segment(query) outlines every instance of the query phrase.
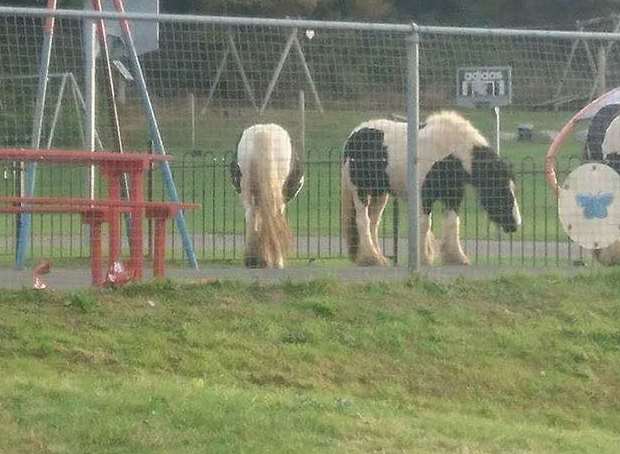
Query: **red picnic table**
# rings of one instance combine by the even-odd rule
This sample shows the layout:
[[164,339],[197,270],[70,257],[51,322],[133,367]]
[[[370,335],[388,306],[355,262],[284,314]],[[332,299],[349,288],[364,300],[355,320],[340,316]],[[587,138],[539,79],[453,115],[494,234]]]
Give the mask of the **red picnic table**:
[[[145,202],[144,197],[144,176],[151,163],[172,159],[167,155],[157,155],[142,153],[123,153],[76,151],[59,149],[34,150],[30,149],[0,149],[0,161],[25,161],[45,164],[97,166],[106,180],[109,195],[104,199],[85,199],[50,197],[0,197],[0,202],[18,204],[18,206],[0,208],[0,212],[9,213],[38,212],[78,212],[83,214],[86,223],[91,224],[91,263],[93,283],[100,286],[103,282],[101,271],[101,223],[109,222],[109,263],[110,267],[119,261],[121,250],[121,235],[120,218],[122,211],[131,213],[130,258],[129,267],[135,279],[140,280],[143,276],[144,259],[143,252],[143,226],[144,214],[156,220],[156,253],[154,259],[155,275],[163,275],[163,261],[165,245],[165,220],[175,215],[179,209],[196,207],[188,204],[157,202]],[[121,201],[121,184],[124,173],[129,177],[130,201]]]

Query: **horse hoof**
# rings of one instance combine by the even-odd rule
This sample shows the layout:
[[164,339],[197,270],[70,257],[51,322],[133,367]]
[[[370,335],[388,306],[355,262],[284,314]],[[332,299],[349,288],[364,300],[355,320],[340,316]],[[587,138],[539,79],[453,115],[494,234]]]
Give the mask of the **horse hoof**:
[[361,257],[357,259],[356,263],[360,266],[386,266],[388,262],[385,258],[381,259],[381,257],[375,256],[364,256],[366,257]]
[[467,257],[464,257],[460,258],[456,258],[444,259],[443,262],[444,265],[453,265],[466,266],[470,265],[470,261]]
[[251,268],[255,269],[260,268],[264,268],[268,265],[267,264],[265,260],[258,257],[253,256],[251,257],[246,257],[245,260],[245,265],[247,268]]

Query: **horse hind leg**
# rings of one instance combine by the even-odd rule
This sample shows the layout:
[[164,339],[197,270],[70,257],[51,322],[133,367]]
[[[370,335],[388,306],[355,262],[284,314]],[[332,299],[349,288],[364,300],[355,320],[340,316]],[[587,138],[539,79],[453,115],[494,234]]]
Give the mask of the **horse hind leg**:
[[382,265],[388,265],[389,261],[382,253],[378,236],[379,225],[385,208],[389,199],[389,195],[386,193],[376,196],[370,196],[369,212],[371,235],[371,239],[374,244],[375,249]]
[[428,215],[424,214],[421,216],[420,227],[420,232],[422,239],[422,249],[421,264],[424,266],[430,266],[433,264],[436,254],[436,242],[432,230],[432,215],[430,212]]
[[356,218],[356,222],[359,234],[359,248],[356,261],[358,265],[365,266],[373,266],[382,265],[385,263],[380,254],[377,250],[372,239],[371,226],[371,222],[369,214],[370,196],[366,196],[363,201],[355,193],[353,197],[355,206]]
[[267,266],[267,264],[263,256],[264,255],[261,249],[261,241],[259,231],[259,220],[255,208],[251,207],[246,207],[246,243],[244,261],[245,266],[249,268],[263,268]]
[[289,228],[285,213],[286,209],[286,204],[283,203],[279,209],[279,214],[283,220],[283,231],[279,233],[283,236],[280,239],[282,242],[278,247],[274,255],[273,267],[279,269],[284,269],[284,252],[288,249],[289,243],[292,239]]

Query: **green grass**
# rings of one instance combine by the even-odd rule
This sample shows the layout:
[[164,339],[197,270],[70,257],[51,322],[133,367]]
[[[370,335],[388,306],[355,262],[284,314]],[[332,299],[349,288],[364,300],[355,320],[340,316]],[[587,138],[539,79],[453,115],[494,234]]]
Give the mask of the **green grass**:
[[493,281],[440,284],[414,278],[404,283],[355,285],[327,281],[269,286],[228,283],[195,285],[170,283],[128,287],[119,291],[59,292],[5,291],[0,294],[0,453],[63,453],[102,452],[125,453],[263,452],[594,453],[616,453],[620,444],[620,302],[619,272],[570,278],[514,276]]

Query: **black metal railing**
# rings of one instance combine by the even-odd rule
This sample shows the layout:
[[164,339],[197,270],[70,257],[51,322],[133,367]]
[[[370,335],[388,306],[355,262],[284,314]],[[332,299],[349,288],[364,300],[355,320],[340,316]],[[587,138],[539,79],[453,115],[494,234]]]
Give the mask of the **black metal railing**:
[[[517,187],[517,195],[523,218],[523,227],[513,234],[505,234],[488,220],[472,190],[468,190],[461,211],[461,235],[465,249],[472,263],[483,264],[538,266],[574,264],[587,261],[588,254],[569,240],[559,223],[557,201],[545,182],[542,163],[528,158],[513,163]],[[182,200],[200,204],[200,209],[186,212],[186,220],[198,259],[204,261],[235,261],[243,257],[244,237],[244,212],[238,195],[231,184],[229,174],[230,155],[205,153],[198,156],[187,154],[177,157],[172,164],[176,184]],[[346,250],[341,230],[340,153],[335,150],[323,154],[321,159],[309,159],[305,164],[306,185],[295,200],[288,205],[287,212],[294,239],[290,258],[302,260],[345,258]],[[31,257],[88,258],[88,229],[82,225],[78,215],[64,214],[33,215],[30,251]],[[380,233],[384,253],[396,263],[403,263],[407,250],[407,216],[406,203],[399,203],[392,198],[384,213]],[[38,195],[86,196],[86,176],[82,170],[40,166],[38,173]],[[10,264],[15,252],[15,216],[0,214],[0,261]],[[8,166],[0,169],[2,195],[13,195],[18,187],[18,171]],[[154,200],[165,200],[164,187],[158,169],[153,169],[147,181],[147,195]],[[183,257],[181,242],[173,224],[168,233],[168,257],[170,261],[181,261]],[[560,178],[579,165],[579,160],[563,161],[557,170]],[[441,225],[441,212],[434,214],[434,226]],[[146,228],[147,235],[152,238],[152,229]]]

